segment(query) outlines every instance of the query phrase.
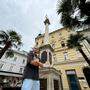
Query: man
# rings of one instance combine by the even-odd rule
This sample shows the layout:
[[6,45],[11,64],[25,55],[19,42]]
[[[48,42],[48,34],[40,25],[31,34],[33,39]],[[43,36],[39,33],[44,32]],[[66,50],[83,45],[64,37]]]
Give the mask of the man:
[[46,65],[40,62],[38,57],[39,53],[39,49],[35,48],[34,48],[32,52],[31,50],[27,57],[27,64],[24,71],[23,78],[23,82],[22,89],[20,90],[40,90],[39,76],[39,66],[42,67],[46,67]]

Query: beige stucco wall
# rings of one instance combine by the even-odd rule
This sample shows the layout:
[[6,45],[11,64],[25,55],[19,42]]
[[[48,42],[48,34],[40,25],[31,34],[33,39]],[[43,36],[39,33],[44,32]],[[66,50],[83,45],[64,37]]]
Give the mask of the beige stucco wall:
[[[66,72],[64,71],[69,70],[75,69],[74,70],[76,71],[77,77],[78,80],[81,88],[81,90],[90,90],[90,88],[89,88],[86,80],[83,73],[83,69],[85,66],[86,65],[87,67],[87,64],[83,57],[82,56],[79,52],[79,50],[78,52],[75,48],[73,49],[68,49],[67,46],[63,47],[61,45],[62,40],[65,44],[65,46],[67,42],[66,42],[69,36],[72,32],[68,29],[63,28],[61,29],[60,29],[50,33],[49,40],[52,47],[52,44],[54,44],[53,50],[54,48],[54,55],[53,53],[54,57],[54,66],[52,66],[58,70],[60,70],[62,74],[61,73],[62,81],[62,82],[64,90],[69,90],[68,80],[67,79]],[[39,47],[44,44],[42,44],[43,38],[43,36],[39,37],[37,37],[36,40],[37,43],[38,41],[38,47]],[[66,61],[64,58],[64,52],[67,52],[68,56],[68,58]],[[85,52],[87,56],[88,54],[88,52],[84,46],[83,49]],[[82,80],[79,79],[79,77],[84,77],[84,79]]]

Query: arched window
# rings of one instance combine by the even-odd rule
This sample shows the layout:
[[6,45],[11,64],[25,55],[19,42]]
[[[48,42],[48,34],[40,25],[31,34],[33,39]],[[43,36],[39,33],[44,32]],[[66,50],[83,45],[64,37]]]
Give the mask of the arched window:
[[50,52],[49,53],[49,61],[51,65],[52,63],[52,56]]
[[45,51],[43,51],[41,55],[41,62],[44,63],[47,61],[47,52]]

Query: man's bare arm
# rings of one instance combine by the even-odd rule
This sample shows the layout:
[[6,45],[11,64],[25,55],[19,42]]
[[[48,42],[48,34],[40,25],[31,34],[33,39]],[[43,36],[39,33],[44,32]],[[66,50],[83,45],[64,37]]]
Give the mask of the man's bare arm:
[[38,61],[37,60],[38,66],[43,67],[43,63],[42,63]]
[[39,66],[37,62],[37,60],[33,60],[29,63],[35,66]]

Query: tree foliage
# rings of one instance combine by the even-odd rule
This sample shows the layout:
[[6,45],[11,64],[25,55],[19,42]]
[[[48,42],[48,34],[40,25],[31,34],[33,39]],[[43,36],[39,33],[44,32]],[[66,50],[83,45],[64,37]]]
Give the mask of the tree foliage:
[[[22,45],[21,35],[19,35],[18,33],[12,30],[4,31],[2,30],[0,31],[0,45],[2,45],[4,47],[0,50],[0,59],[4,54],[6,52],[6,54],[7,56],[12,56],[13,54],[12,48],[14,47],[14,48],[17,48],[20,47]],[[8,50],[8,51],[7,50]],[[7,51],[7,52],[6,51]]]
[[67,44],[68,48],[77,48],[82,55],[84,59],[85,59],[88,64],[89,66],[90,64],[90,60],[89,59],[82,49],[82,45],[80,43],[85,39],[87,38],[83,36],[83,34],[78,33],[76,34],[71,34],[68,40],[67,39]]
[[58,2],[57,13],[60,14],[61,14],[61,22],[63,26],[73,28],[71,27],[86,25],[90,24],[90,3],[88,3],[90,2],[86,3],[86,0],[59,0]]
[[86,38],[82,35],[84,34],[76,33],[78,34],[71,34],[68,40],[67,41],[67,46],[70,48],[76,48],[74,47],[79,48],[81,47],[80,42],[81,42]]

